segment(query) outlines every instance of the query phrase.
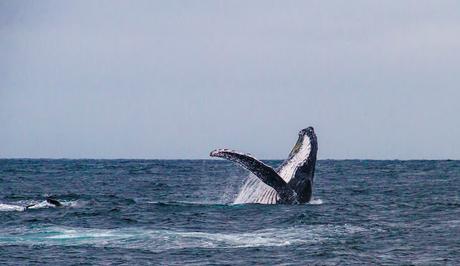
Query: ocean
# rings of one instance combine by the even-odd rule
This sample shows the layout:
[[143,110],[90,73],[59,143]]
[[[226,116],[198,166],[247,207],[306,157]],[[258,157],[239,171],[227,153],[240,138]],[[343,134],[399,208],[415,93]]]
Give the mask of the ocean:
[[[86,264],[111,265],[331,265],[460,265],[460,161],[379,161],[357,160],[319,160],[317,164],[312,203],[301,205],[232,204],[249,173],[230,162],[219,160],[83,160],[1,159],[0,164],[0,265],[75,265]],[[44,200],[49,195],[62,202],[63,207],[55,207]],[[269,165],[278,166],[282,161],[266,161]],[[26,210],[27,205],[35,206]]]

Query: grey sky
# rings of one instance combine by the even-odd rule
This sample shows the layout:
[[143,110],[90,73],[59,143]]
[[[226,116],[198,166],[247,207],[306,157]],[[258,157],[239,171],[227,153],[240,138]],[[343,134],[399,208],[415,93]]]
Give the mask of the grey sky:
[[285,158],[296,139],[298,130],[313,124],[317,132],[320,144],[319,158],[414,159],[460,159],[460,1],[254,1],[0,1],[0,157],[101,158],[206,158],[211,149],[227,147],[249,152],[261,158]]

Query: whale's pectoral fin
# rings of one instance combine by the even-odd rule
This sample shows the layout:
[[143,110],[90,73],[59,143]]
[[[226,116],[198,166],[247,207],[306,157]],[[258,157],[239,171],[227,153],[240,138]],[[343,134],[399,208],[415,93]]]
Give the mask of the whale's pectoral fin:
[[209,156],[224,158],[234,162],[238,164],[246,169],[250,171],[262,181],[269,186],[275,189],[279,196],[281,202],[288,203],[292,203],[296,201],[296,194],[294,190],[282,179],[274,169],[267,165],[250,155],[226,149],[219,149],[211,152]]

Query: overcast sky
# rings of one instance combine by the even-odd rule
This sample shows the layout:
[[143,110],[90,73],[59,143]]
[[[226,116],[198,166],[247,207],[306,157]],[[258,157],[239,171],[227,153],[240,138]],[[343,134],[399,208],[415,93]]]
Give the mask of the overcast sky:
[[460,159],[460,1],[213,1],[0,1],[0,157],[97,158],[207,158],[211,149],[228,147],[251,153],[260,158],[285,159],[296,139],[298,130],[314,125],[319,139],[319,158],[324,159]]

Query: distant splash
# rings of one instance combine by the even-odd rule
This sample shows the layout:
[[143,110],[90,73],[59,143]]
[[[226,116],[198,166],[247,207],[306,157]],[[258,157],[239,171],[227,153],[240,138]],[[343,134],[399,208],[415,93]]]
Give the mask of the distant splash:
[[270,228],[253,232],[233,233],[217,233],[190,231],[156,230],[137,228],[107,229],[96,229],[54,226],[38,228],[18,228],[9,232],[0,232],[0,246],[11,245],[47,245],[72,246],[89,245],[99,247],[121,247],[131,249],[141,249],[157,251],[162,251],[172,249],[195,248],[233,248],[266,247],[313,244],[333,239],[339,235],[352,234],[368,230],[361,227],[346,225],[313,225],[305,227],[279,228]]
[[[7,204],[5,203],[0,203],[0,212],[4,212],[15,211],[21,212],[26,210],[26,206],[30,206],[28,210],[38,209],[51,208],[56,208],[56,206],[47,202],[46,200],[40,201],[28,200],[26,201],[21,201],[14,203]],[[82,206],[84,203],[80,201],[76,200],[78,201],[60,201],[64,208],[65,207],[71,207],[73,208]]]
[[0,211],[24,211],[26,207],[18,205],[6,204],[0,203]]

